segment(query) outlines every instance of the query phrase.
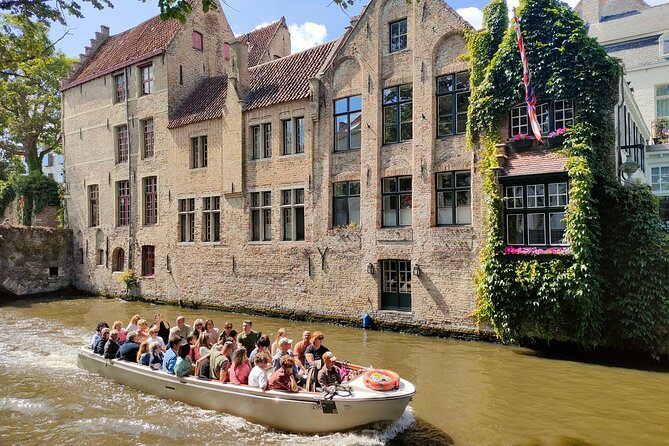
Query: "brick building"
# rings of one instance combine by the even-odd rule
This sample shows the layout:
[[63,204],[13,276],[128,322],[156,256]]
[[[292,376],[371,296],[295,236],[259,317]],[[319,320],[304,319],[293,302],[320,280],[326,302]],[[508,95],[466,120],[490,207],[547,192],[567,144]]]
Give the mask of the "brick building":
[[328,317],[358,318],[365,310],[381,321],[467,332],[476,326],[470,314],[477,306],[472,278],[477,266],[482,227],[481,186],[474,167],[475,154],[465,148],[464,130],[468,97],[468,65],[460,59],[466,51],[462,35],[466,22],[442,0],[426,0],[413,5],[403,0],[372,0],[338,40],[290,56],[290,38],[284,19],[235,39],[221,9],[204,14],[197,6],[184,25],[155,18],[113,37],[104,26],[63,87],[63,120],[68,226],[73,229],[79,266],[75,281],[79,288],[93,292],[122,293],[126,289],[118,280],[118,272],[133,267],[140,276],[140,292],[144,297],[286,313],[307,312]]

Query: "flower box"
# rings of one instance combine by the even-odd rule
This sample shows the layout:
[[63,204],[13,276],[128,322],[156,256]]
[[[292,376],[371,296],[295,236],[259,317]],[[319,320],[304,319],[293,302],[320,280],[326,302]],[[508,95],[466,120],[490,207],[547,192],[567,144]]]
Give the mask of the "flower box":
[[569,247],[550,247],[546,248],[534,247],[521,247],[507,246],[502,250],[505,255],[534,256],[543,256],[547,255],[551,256],[564,256],[571,255],[571,251]]
[[509,141],[509,145],[516,151],[525,150],[532,148],[535,142],[535,138],[514,138]]

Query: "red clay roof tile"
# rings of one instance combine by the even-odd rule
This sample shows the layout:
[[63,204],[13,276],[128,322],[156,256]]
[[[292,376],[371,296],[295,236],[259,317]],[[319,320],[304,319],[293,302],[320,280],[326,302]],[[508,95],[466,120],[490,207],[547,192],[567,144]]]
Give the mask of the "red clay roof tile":
[[169,121],[168,128],[173,128],[201,121],[218,118],[222,117],[222,111],[227,95],[227,75],[203,79],[193,90],[190,95],[185,98]]
[[519,152],[511,152],[508,157],[506,168],[507,176],[519,176],[560,172],[564,172],[567,160],[567,157],[553,151],[535,149],[537,150],[531,150]]
[[157,54],[164,52],[181,25],[178,20],[173,19],[165,21],[156,16],[124,32],[107,38],[95,53],[74,76],[65,83],[63,90],[67,89],[84,82],[104,75]]
[[283,24],[285,27],[285,18],[282,16],[279,20],[265,27],[254,30],[239,37],[239,40],[245,41],[248,45],[248,52],[249,68],[259,64],[269,44],[279,28]]

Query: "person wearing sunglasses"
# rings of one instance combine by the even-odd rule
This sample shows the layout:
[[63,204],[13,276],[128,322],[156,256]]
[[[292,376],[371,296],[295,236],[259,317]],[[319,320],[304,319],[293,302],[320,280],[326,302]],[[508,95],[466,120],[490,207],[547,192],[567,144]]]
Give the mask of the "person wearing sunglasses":
[[314,331],[312,335],[311,340],[311,345],[308,346],[305,352],[305,357],[308,364],[307,367],[316,361],[322,361],[322,355],[326,352],[330,350],[322,344],[324,337],[322,333],[318,331]]

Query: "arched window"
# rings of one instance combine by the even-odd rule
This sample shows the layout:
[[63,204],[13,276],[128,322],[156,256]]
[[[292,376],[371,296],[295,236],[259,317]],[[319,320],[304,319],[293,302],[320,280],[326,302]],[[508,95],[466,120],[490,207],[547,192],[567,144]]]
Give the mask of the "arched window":
[[660,57],[663,58],[669,58],[669,33],[666,33],[659,38],[659,43]]
[[124,257],[124,250],[121,248],[115,248],[113,252],[112,259],[112,271],[114,272],[119,271],[123,271],[124,267],[125,258]]

